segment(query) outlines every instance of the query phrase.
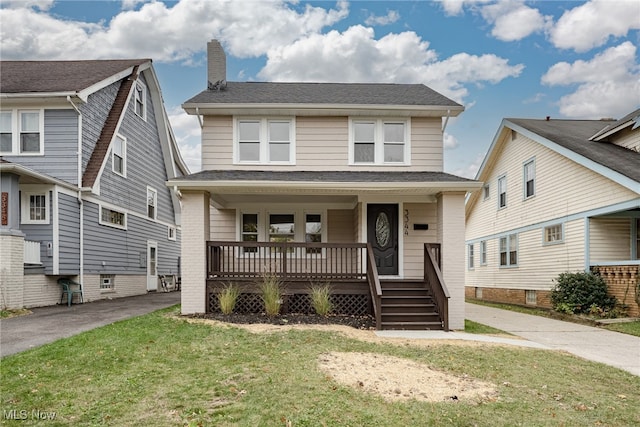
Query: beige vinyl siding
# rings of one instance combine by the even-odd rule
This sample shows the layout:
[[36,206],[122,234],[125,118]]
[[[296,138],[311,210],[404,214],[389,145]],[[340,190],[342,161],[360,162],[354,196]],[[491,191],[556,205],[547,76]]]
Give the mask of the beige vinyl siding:
[[[424,278],[424,244],[428,242],[437,242],[437,205],[434,203],[404,203],[403,208],[404,212],[400,212],[400,221],[403,226],[405,217],[409,217],[405,235],[403,236],[404,242],[403,259],[404,257],[404,277],[410,279]],[[429,224],[429,230],[413,230],[413,224]]]
[[355,220],[353,210],[327,210],[327,238],[329,243],[353,243],[355,238],[354,232],[355,226],[354,222]]
[[[550,220],[638,198],[637,194],[590,170],[519,134],[516,139],[507,143],[492,169],[491,175],[487,181],[490,185],[491,197],[485,201],[480,193],[467,219],[467,240],[478,239],[484,236],[504,232],[515,228]],[[523,162],[535,158],[535,196],[523,201]],[[497,209],[497,178],[506,173],[507,183],[507,207],[502,209]]]
[[348,168],[348,117],[296,117],[296,163],[298,169],[315,171],[322,170],[344,170]]
[[640,132],[636,131],[632,131],[631,126],[619,132],[612,137],[612,142],[615,144],[625,148],[631,149],[635,151],[640,152]]
[[204,126],[202,130],[202,170],[230,169],[233,165],[233,120],[232,116],[204,116]]
[[590,263],[595,264],[605,262],[627,260],[631,259],[631,244],[630,240],[632,221],[628,218],[591,218],[589,223],[590,231],[590,239],[589,243],[590,249]]
[[443,171],[443,145],[442,120],[440,117],[434,118],[414,118],[411,119],[411,145],[412,157],[411,162],[412,168],[417,168],[421,170],[436,171]]
[[564,242],[552,245],[543,245],[543,227],[532,229],[518,234],[518,267],[507,268],[499,266],[499,238],[487,239],[487,266],[482,266],[479,261],[480,247],[479,241],[475,243],[476,256],[475,269],[466,271],[466,286],[476,287],[501,288],[531,290],[550,290],[554,285],[553,280],[560,272],[584,270],[584,219],[579,219],[564,223]]
[[227,241],[237,241],[236,218],[236,211],[233,209],[220,209],[211,208],[210,213],[210,240]]

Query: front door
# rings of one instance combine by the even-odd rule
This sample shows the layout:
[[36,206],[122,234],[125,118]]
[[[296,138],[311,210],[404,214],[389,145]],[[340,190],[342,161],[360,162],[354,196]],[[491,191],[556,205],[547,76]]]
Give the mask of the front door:
[[367,241],[371,244],[379,275],[398,275],[398,204],[369,204],[367,208]]
[[152,241],[148,241],[147,246],[147,291],[156,291],[158,286],[157,267],[157,243]]

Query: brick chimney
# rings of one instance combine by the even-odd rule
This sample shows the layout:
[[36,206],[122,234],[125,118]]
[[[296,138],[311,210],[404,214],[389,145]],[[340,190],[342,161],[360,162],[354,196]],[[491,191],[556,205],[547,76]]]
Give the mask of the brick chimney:
[[226,81],[226,55],[219,41],[214,39],[207,43],[208,69],[207,75],[208,81],[207,87],[210,89],[215,88],[219,90],[223,86],[222,81]]

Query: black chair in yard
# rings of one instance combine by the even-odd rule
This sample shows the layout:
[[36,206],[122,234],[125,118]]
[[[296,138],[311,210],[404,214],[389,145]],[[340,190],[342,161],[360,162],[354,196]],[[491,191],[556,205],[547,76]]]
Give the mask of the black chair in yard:
[[57,281],[62,287],[61,303],[63,302],[65,294],[67,295],[67,301],[68,307],[72,305],[73,296],[78,295],[81,303],[83,303],[83,298],[82,285],[68,278],[61,278]]

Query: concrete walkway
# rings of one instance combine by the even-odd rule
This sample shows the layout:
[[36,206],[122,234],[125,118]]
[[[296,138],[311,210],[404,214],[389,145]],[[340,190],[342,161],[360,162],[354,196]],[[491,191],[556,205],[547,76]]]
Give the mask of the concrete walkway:
[[144,295],[106,300],[101,300],[84,304],[75,304],[70,307],[66,305],[59,305],[32,309],[32,314],[4,319],[0,319],[0,357],[2,357],[23,351],[48,343],[121,320],[145,314],[180,303],[180,292],[152,292]]

